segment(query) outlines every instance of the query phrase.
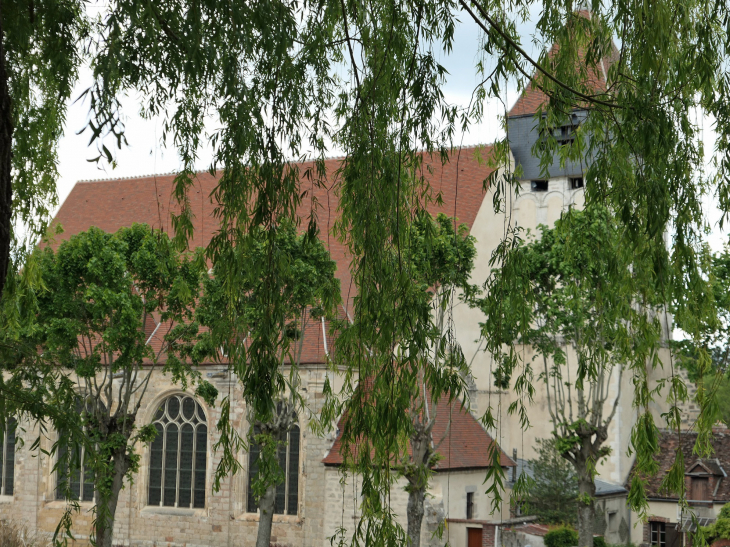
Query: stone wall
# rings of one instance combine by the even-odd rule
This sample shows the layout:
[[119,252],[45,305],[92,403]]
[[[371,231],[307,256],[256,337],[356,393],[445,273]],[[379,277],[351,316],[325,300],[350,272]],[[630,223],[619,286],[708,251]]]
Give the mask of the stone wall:
[[[244,472],[222,479],[219,492],[213,492],[213,476],[221,457],[213,448],[218,439],[215,426],[220,416],[219,406],[208,408],[200,401],[206,414],[208,430],[208,453],[205,509],[147,506],[149,463],[149,446],[136,446],[142,460],[140,470],[131,484],[126,483],[120,495],[114,529],[114,545],[154,547],[163,544],[169,547],[177,547],[250,545],[255,541],[259,514],[246,512],[247,454],[243,452],[237,455]],[[307,407],[300,415],[301,436],[300,447],[299,497],[297,515],[275,515],[271,543],[282,546],[323,546],[323,528],[325,491],[317,486],[325,484],[324,467],[321,462],[332,442],[332,435],[321,438],[310,432],[307,427],[310,412],[317,412],[322,404],[321,388],[324,378],[324,367],[302,370],[302,392]],[[24,523],[32,530],[51,537],[68,505],[66,501],[55,499],[56,480],[54,471],[55,456],[40,452],[30,453],[29,448],[39,434],[39,428],[23,423],[17,435],[26,443],[17,451],[14,495],[0,498],[0,518]],[[232,422],[243,435],[249,428],[237,381],[229,381],[224,367],[211,367],[204,370],[223,396],[230,396],[233,410]],[[155,373],[138,416],[138,423],[151,423],[154,412],[165,398],[182,391],[161,373]],[[73,516],[73,534],[78,545],[87,543],[93,518],[91,502],[80,502],[80,511]],[[41,448],[49,452],[55,440],[53,432],[41,437]]]

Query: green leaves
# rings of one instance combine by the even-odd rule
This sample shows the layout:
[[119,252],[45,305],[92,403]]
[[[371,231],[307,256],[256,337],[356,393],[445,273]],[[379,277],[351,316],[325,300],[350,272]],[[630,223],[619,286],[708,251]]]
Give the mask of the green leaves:
[[[495,377],[500,387],[507,388],[513,372],[523,369],[513,386],[518,393],[528,393],[530,364],[522,361],[516,345],[529,344],[536,350],[534,360],[543,361],[539,378],[553,424],[557,450],[574,465],[579,474],[593,474],[597,461],[609,454],[602,445],[627,380],[624,374],[633,376],[635,406],[642,411],[633,430],[631,447],[636,453],[636,471],[630,501],[637,510],[646,508],[643,490],[644,478],[656,472],[657,429],[648,407],[654,395],[648,388],[648,371],[656,367],[662,329],[654,311],[666,301],[667,295],[646,272],[651,268],[650,257],[632,254],[622,244],[622,230],[609,210],[590,204],[585,211],[567,210],[552,228],[541,226],[541,238],[528,242],[517,240],[511,252],[504,255],[501,269],[494,270],[486,285],[486,295],[477,302],[487,318],[481,328],[488,350],[494,355],[499,367]],[[525,407],[522,402],[509,410],[515,412]],[[615,382],[616,391],[611,393],[608,387]]]
[[[63,444],[63,457],[57,467],[65,475],[78,474],[82,446],[84,473],[94,477],[96,504],[94,527],[96,540],[103,543],[113,529],[114,511],[124,478],[133,476],[140,463],[134,448],[136,441],[151,441],[156,431],[150,426],[137,427],[135,421],[156,365],[160,364],[184,390],[189,383],[198,383],[198,394],[212,405],[218,393],[212,385],[200,381],[193,350],[198,334],[198,325],[194,320],[194,306],[199,297],[205,265],[196,254],[178,254],[167,235],[136,224],[111,235],[93,227],[61,243],[55,252],[50,246],[33,254],[31,272],[41,280],[25,290],[34,296],[31,301],[18,289],[24,287],[22,275],[13,280],[13,290],[5,295],[4,304],[27,302],[30,307],[16,327],[2,332],[15,333],[14,348],[25,348],[15,358],[24,365],[13,371],[2,393],[11,394],[16,402],[9,411],[18,414],[26,413],[36,419],[47,417],[62,434],[53,451]],[[67,515],[60,524],[67,527],[72,523]],[[70,497],[70,489],[59,489]]]

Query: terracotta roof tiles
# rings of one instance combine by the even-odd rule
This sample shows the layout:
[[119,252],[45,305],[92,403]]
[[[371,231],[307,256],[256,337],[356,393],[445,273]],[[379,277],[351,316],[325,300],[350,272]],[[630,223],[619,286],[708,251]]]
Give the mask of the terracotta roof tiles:
[[[93,226],[108,232],[114,232],[133,223],[145,223],[156,229],[172,232],[171,215],[177,208],[172,192],[175,174],[76,183],[52,222],[63,227],[63,233],[55,237],[52,247],[56,247],[64,240]],[[485,161],[491,153],[491,146],[458,149],[453,152],[448,163],[442,166],[439,157],[426,157],[424,163],[424,172],[434,194],[440,196],[442,204],[432,202],[428,208],[433,215],[442,212],[454,217],[471,228],[485,196],[484,183],[493,170]],[[301,188],[304,193],[298,216],[305,221],[314,212],[321,231],[320,236],[337,265],[336,276],[340,279],[343,302],[343,316],[352,313],[351,308],[355,290],[350,271],[350,257],[346,248],[331,232],[338,213],[339,200],[334,180],[326,180],[318,186],[304,174],[315,165],[311,162],[298,164],[302,177]],[[218,178],[206,172],[197,174],[188,195],[192,204],[194,233],[190,246],[206,246],[216,233],[218,222],[214,215],[215,203],[213,198]],[[325,341],[321,326],[316,325],[304,340],[302,363],[326,363]],[[332,178],[341,164],[341,157],[325,161],[326,173]],[[160,341],[153,339],[151,343],[158,345]]]
[[[433,438],[436,442],[443,439],[437,450],[441,458],[437,464],[436,471],[443,471],[461,469],[485,469],[492,466],[492,460],[493,450],[499,450],[500,463],[501,467],[515,467],[515,463],[499,446],[472,415],[463,407],[460,401],[456,400],[450,403],[446,398],[441,398],[436,406],[436,421],[433,431]],[[344,448],[341,440],[341,436],[346,415],[340,419],[338,426],[338,435],[330,451],[322,461],[325,465],[332,466],[342,465],[344,458]],[[451,427],[447,430],[450,415],[451,417]]]

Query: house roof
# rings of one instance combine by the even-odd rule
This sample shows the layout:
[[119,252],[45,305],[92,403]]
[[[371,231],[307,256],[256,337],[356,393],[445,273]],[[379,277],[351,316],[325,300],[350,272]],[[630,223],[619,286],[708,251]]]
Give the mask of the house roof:
[[[598,478],[594,478],[594,482],[596,489],[596,495],[597,497],[621,494],[625,494],[629,491],[624,486],[608,482]],[[516,476],[519,477],[523,472],[529,477],[534,477],[534,473],[530,461],[521,458],[517,458]],[[510,486],[514,488],[514,483],[510,478]]]
[[[432,434],[435,442],[444,439],[437,448],[437,452],[441,457],[436,467],[436,471],[446,471],[464,469],[484,469],[492,467],[492,457],[494,449],[498,449],[500,453],[500,466],[505,467],[515,467],[515,463],[499,446],[472,415],[463,407],[460,401],[455,400],[450,403],[443,396],[436,405],[436,420]],[[344,449],[341,438],[346,414],[338,422],[337,437],[330,451],[322,461],[326,466],[340,466],[344,460]],[[448,416],[451,416],[451,425],[447,432]]]
[[[685,473],[702,474],[717,476],[720,480],[714,495],[714,501],[730,501],[730,481],[726,477],[726,471],[730,469],[730,430],[723,428],[713,428],[712,445],[715,457],[698,459],[693,451],[697,436],[696,432],[662,430],[659,434],[658,452],[654,457],[659,466],[659,471],[654,477],[648,477],[647,496],[651,498],[678,500],[677,494],[661,491],[661,484],[674,462],[677,450],[681,450],[685,462]],[[630,477],[635,472],[633,468]]]
[[[531,81],[508,113],[508,117],[530,116],[541,110],[543,105],[548,101],[547,95],[540,90],[540,82],[543,76],[536,71],[533,75]],[[613,43],[611,52],[602,59],[598,66],[587,71],[587,76],[586,86],[590,89],[600,92],[607,90],[607,76],[609,67],[618,60],[618,51]],[[548,53],[548,58],[553,59],[560,47],[557,43],[552,45]],[[585,60],[585,52],[580,48],[578,55],[581,62]],[[577,15],[588,18],[590,14],[585,10],[580,10]]]
[[548,525],[531,522],[529,523],[521,524],[511,527],[511,530],[535,536],[543,537],[550,531],[550,527]]
[[[171,214],[178,209],[172,193],[175,174],[137,177],[78,182],[63,203],[52,224],[63,226],[63,233],[55,237],[51,246],[55,248],[63,241],[94,226],[111,233],[134,223],[145,223],[156,229],[172,232]],[[433,215],[443,212],[471,228],[485,196],[485,181],[494,169],[486,164],[492,152],[492,145],[456,149],[451,153],[449,162],[442,166],[439,156],[425,156],[422,169],[435,198],[428,208]],[[351,314],[355,290],[350,271],[350,257],[345,246],[331,232],[338,215],[339,201],[335,173],[342,163],[341,159],[325,160],[326,179],[319,184],[313,178],[314,162],[304,162],[296,164],[299,169],[303,196],[298,212],[305,226],[310,215],[316,215],[321,232],[320,236],[337,265],[336,275],[340,280],[345,313]],[[216,203],[214,198],[218,177],[205,172],[195,174],[194,184],[187,194],[192,205],[194,232],[190,247],[207,246],[218,228],[218,220],[213,216]],[[321,326],[313,325],[304,341],[301,363],[326,363],[325,334]]]

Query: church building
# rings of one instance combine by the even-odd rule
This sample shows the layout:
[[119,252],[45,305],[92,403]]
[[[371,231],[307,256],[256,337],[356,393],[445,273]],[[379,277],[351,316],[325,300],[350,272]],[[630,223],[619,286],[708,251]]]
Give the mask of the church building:
[[[221,455],[212,450],[218,439],[216,424],[221,412],[184,391],[161,372],[156,373],[143,401],[139,424],[155,424],[161,432],[185,429],[194,433],[176,441],[187,445],[157,442],[137,448],[142,464],[132,484],[125,484],[117,510],[114,532],[114,545],[154,547],[225,547],[254,544],[259,514],[250,489],[250,454],[237,455],[244,471],[224,480],[219,491],[213,492],[212,477]],[[454,310],[455,332],[468,360],[473,358],[469,411],[457,404],[442,416],[453,416],[447,439],[439,449],[442,457],[432,482],[422,534],[423,545],[443,545],[447,540],[455,547],[472,547],[476,541],[486,547],[499,545],[500,528],[512,522],[514,510],[505,501],[501,512],[491,513],[491,497],[485,493],[486,451],[496,443],[501,451],[500,464],[507,478],[520,460],[535,458],[536,438],[549,438],[552,428],[544,397],[539,391],[529,407],[530,428],[523,431],[517,416],[506,411],[517,396],[512,389],[495,388],[491,357],[478,347],[480,312],[460,304]],[[584,201],[583,165],[552,165],[546,178],[530,152],[540,135],[535,129],[535,116],[545,96],[530,86],[509,113],[507,126],[513,161],[500,169],[512,170],[521,165],[521,192],[508,196],[508,213],[494,213],[492,191],[484,184],[495,169],[487,164],[493,150],[490,145],[454,150],[446,166],[433,159],[430,185],[442,195],[443,203],[431,205],[431,214],[442,212],[466,224],[478,247],[472,282],[482,284],[490,273],[489,261],[509,222],[534,232],[540,224],[552,225],[568,207],[582,208]],[[299,426],[290,431],[286,453],[285,480],[273,524],[271,545],[293,547],[325,547],[338,529],[353,531],[358,521],[358,478],[341,481],[338,431],[335,423],[330,433],[320,438],[307,428],[308,416],[300,415]],[[171,232],[173,174],[77,182],[53,221],[64,228],[57,243],[94,226],[111,233],[137,222]],[[36,425],[23,422],[3,436],[0,458],[0,518],[25,523],[30,530],[52,535],[69,501],[58,495],[53,456],[30,448],[39,431]],[[618,494],[628,478],[633,461],[627,450],[637,411],[632,406],[631,377],[624,375],[625,389],[621,390],[616,377],[611,388],[621,399],[606,442],[613,451],[597,468],[607,492]],[[337,215],[338,198],[331,183],[316,188],[303,179],[301,188],[316,196],[322,238],[336,264],[343,293],[344,313],[348,313],[353,289],[346,249],[330,232]],[[308,413],[322,408],[328,349],[333,346],[326,330],[315,324],[308,330],[301,368],[301,391]],[[217,178],[208,173],[199,173],[190,192],[195,228],[191,247],[207,245],[217,228],[211,198]],[[231,399],[234,425],[244,435],[249,429],[238,380],[223,363],[202,364],[201,374]],[[79,545],[88,541],[95,491],[84,480],[83,470],[73,489],[81,509],[74,517],[74,534]],[[609,543],[627,543],[631,518],[624,505],[620,510],[606,510],[602,531]],[[554,130],[568,144],[587,112],[574,111],[570,124]],[[488,406],[498,409],[498,429],[485,431],[478,419]],[[191,473],[180,474],[182,449],[195,455]],[[391,500],[405,523],[406,492],[398,489],[402,495]],[[445,523],[444,540],[433,539],[432,534],[440,524]],[[54,442],[53,434],[42,438],[41,448],[48,450]],[[335,173],[340,160],[327,160],[327,173]],[[531,348],[525,348],[525,359],[530,359]],[[21,435],[26,442],[21,448],[17,438]],[[302,205],[302,219],[309,213]]]

